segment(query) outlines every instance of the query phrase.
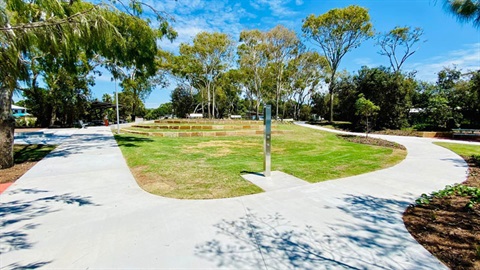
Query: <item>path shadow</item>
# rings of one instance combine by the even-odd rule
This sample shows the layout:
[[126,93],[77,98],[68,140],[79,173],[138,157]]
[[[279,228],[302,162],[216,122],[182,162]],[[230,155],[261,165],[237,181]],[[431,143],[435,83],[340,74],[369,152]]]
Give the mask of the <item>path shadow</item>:
[[[405,210],[413,201],[412,197],[408,195],[404,198],[396,199],[381,198],[369,195],[362,196],[350,194],[341,199],[347,204],[335,207],[347,215],[346,220],[339,219],[339,221],[328,225],[333,231],[331,237],[335,239],[342,239],[347,246],[352,247],[352,254],[356,254],[379,268],[380,264],[385,269],[446,269],[441,263],[427,252],[423,253],[419,253],[419,251],[424,251],[405,228],[402,217]],[[357,252],[366,250],[369,252]],[[408,265],[404,265],[407,261]]]
[[[0,253],[3,254],[16,250],[28,249],[32,248],[34,244],[29,237],[41,224],[36,221],[36,218],[60,211],[51,203],[58,204],[67,204],[79,207],[92,206],[99,206],[91,201],[90,197],[77,196],[70,193],[65,194],[39,197],[41,198],[16,200],[12,201],[4,201],[0,203],[0,225],[1,229],[0,238]],[[15,191],[15,194],[23,193],[37,196],[46,192],[42,190],[27,189],[22,191]],[[30,268],[24,267],[16,269],[35,269],[30,266]],[[34,266],[37,264],[31,264]]]
[[19,263],[14,263],[7,266],[6,265],[7,269],[16,270],[24,270],[37,269],[45,266],[52,262],[50,261],[42,261],[44,262],[39,262],[31,263],[24,265],[23,265]]
[[106,134],[74,134],[60,146],[49,154],[46,158],[59,157],[67,157],[71,155],[82,153],[87,151],[94,150],[104,149],[117,147],[116,141],[110,136]]
[[339,246],[327,236],[321,236],[312,226],[298,227],[278,213],[266,216],[259,216],[255,214],[249,214],[236,220],[230,221],[225,220],[215,225],[219,237],[227,238],[224,240],[214,239],[195,247],[195,255],[216,263],[218,267],[225,267],[235,269],[333,269],[360,269],[342,258],[343,255],[337,252]]
[[258,172],[249,171],[245,170],[243,170],[239,173],[242,175],[247,174],[252,174],[258,176],[264,177],[264,173]]
[[[215,263],[217,267],[237,269],[380,269],[444,269],[441,264],[435,258],[421,255],[417,253],[418,249],[411,249],[412,246],[419,247],[416,242],[405,229],[401,216],[402,210],[409,205],[409,201],[377,198],[372,196],[361,196],[349,195],[343,199],[346,204],[337,207],[345,214],[333,219],[335,222],[327,223],[323,222],[320,216],[317,224],[310,224],[298,226],[277,212],[272,215],[262,216],[252,213],[246,215],[235,220],[224,220],[214,225],[218,237],[195,246],[195,255]],[[318,214],[305,212],[305,216]]]
[[459,159],[455,158],[442,158],[441,161],[447,161],[453,163],[455,167],[457,167],[468,168],[468,164],[466,163],[464,159],[460,158]]

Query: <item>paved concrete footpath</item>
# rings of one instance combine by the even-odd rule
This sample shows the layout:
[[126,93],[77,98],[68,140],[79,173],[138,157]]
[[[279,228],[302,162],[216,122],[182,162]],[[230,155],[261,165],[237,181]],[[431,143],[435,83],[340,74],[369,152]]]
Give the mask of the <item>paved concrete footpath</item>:
[[351,269],[445,269],[446,267],[419,245],[405,229],[401,217],[404,210],[418,196],[464,180],[466,176],[467,166],[459,156],[422,138],[387,137],[391,140],[404,144],[408,149],[408,156],[403,162],[391,168],[362,175],[315,184],[303,185],[237,198],[213,200],[180,200],[158,197],[145,192],[138,187],[109,129],[104,127],[94,127],[77,131],[45,159],[40,162],[0,196],[0,269],[32,269],[36,268],[67,269]]

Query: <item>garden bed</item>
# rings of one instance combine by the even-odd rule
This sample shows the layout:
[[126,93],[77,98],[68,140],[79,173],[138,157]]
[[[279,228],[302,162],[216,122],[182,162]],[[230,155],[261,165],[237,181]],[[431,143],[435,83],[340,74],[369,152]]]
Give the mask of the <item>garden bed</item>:
[[[405,211],[403,219],[407,228],[417,241],[444,263],[452,269],[466,269],[473,270],[480,269],[480,204],[476,204],[471,207],[468,206],[472,197],[459,195],[465,188],[461,189],[455,186],[440,191],[437,196],[431,198],[429,203],[422,203],[419,199],[417,204],[410,207]],[[471,155],[463,155],[469,166],[469,175],[463,186],[480,188],[480,146],[473,146],[478,148],[479,154],[475,160]]]

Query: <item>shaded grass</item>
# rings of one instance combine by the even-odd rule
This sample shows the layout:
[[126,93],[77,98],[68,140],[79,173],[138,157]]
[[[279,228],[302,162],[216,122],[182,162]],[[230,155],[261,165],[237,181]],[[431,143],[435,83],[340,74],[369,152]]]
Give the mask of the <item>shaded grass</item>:
[[[259,172],[263,171],[263,136],[219,137],[210,138],[206,137],[160,138],[128,134],[116,135],[117,141],[140,186],[149,192],[168,197],[198,199],[231,197],[257,193],[263,191],[240,176],[241,171]],[[292,125],[281,125],[276,129],[291,130],[289,134],[274,135],[272,139],[272,170],[282,171],[313,183],[321,181],[360,174],[394,165],[405,157],[407,151],[396,149],[351,143],[329,133]]]
[[27,162],[35,162],[39,161],[45,157],[50,152],[55,149],[55,146],[50,145],[34,144],[32,145],[14,145],[14,162],[15,164],[19,164]]

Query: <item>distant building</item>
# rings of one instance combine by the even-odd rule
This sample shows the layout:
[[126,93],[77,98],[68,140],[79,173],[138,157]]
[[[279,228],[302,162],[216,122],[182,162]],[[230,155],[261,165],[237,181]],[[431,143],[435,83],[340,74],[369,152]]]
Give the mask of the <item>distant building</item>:
[[22,107],[15,105],[11,105],[12,115],[15,117],[19,117],[30,116],[29,112],[28,114],[27,112],[27,108]]

